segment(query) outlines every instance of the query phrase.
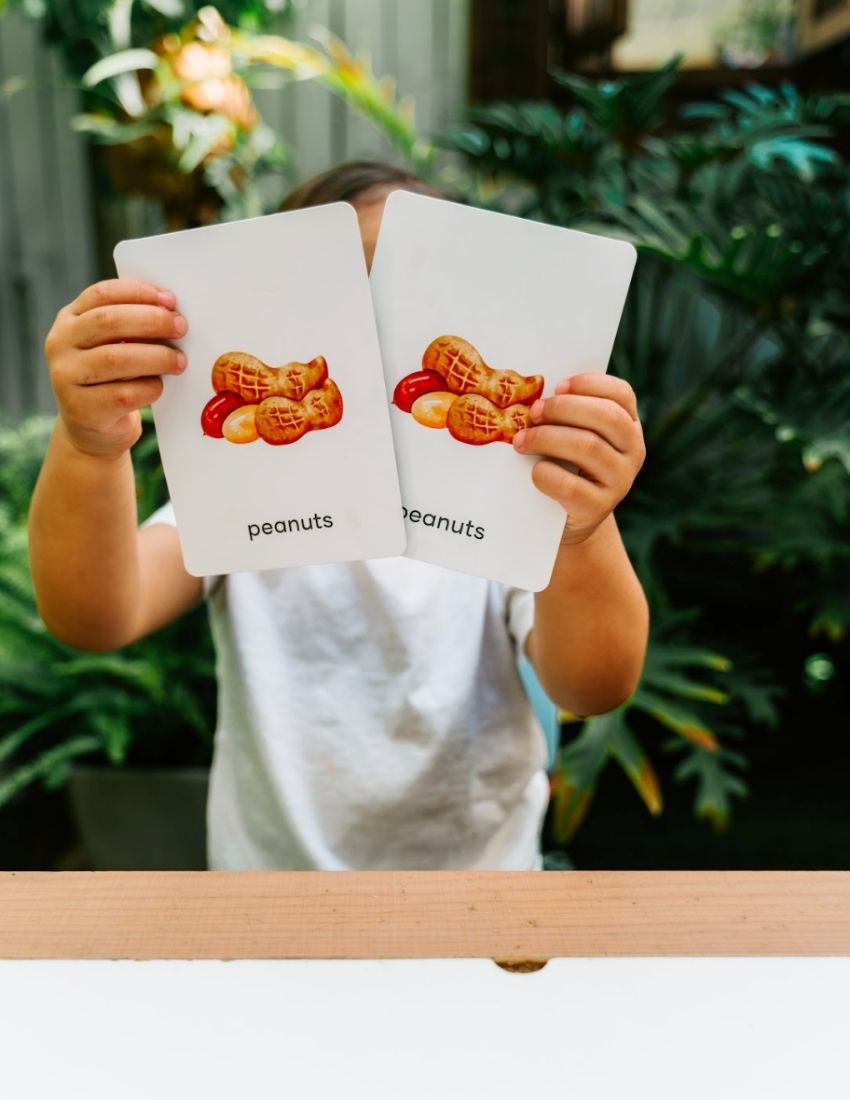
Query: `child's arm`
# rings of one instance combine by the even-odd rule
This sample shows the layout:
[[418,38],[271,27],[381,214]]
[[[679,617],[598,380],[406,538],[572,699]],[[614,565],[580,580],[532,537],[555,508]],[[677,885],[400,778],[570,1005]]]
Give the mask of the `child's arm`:
[[[646,647],[648,627],[648,604],[620,539],[612,511],[628,491],[646,455],[634,392],[626,382],[606,375],[583,374],[557,385],[555,397],[536,402],[531,415],[536,425],[515,437],[514,444],[520,452],[547,456],[535,466],[532,477],[538,488],[561,503],[569,515],[550,584],[536,596],[534,624],[527,645],[528,655],[546,691],[557,704],[578,715],[602,713],[615,708],[630,695],[639,680]],[[570,473],[561,463],[572,463],[580,473]]]
[[176,310],[174,296],[150,284],[114,279],[89,288],[59,313],[44,345],[60,414],[33,498],[29,524],[31,565],[40,612],[50,630],[63,640],[82,649],[105,650],[121,647],[179,616],[202,596],[202,581],[185,573],[174,528],[159,525],[137,532],[135,488],[130,452],[141,431],[140,409],[157,398],[162,390],[162,375],[184,370],[185,358],[166,342],[185,334],[186,323]]

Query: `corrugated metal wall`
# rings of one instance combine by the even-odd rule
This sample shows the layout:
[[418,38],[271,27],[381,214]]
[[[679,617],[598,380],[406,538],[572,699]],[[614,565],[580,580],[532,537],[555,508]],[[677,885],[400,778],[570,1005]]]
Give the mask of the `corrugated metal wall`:
[[[0,409],[13,415],[31,408],[50,408],[52,399],[40,348],[57,308],[93,277],[93,245],[85,150],[68,125],[76,107],[76,99],[61,71],[57,58],[42,47],[37,27],[10,13],[0,20],[0,172]],[[12,91],[17,79],[26,85],[22,91]]]
[[[97,270],[92,196],[85,143],[70,130],[70,120],[77,107],[75,93],[68,86],[55,56],[41,45],[38,26],[8,12],[0,21],[0,412],[14,418],[29,410],[54,408],[42,352],[43,339],[57,310],[97,276],[113,272]],[[415,98],[418,129],[423,134],[438,131],[462,110],[466,80],[468,0],[307,0],[297,17],[294,35],[304,39],[313,25],[326,25],[357,53],[369,53],[378,76],[395,76],[400,92]],[[321,87],[308,83],[256,94],[263,117],[288,140],[294,149],[301,179],[347,158],[389,153],[376,131]],[[133,200],[108,213],[109,232],[117,236],[145,233],[152,223],[146,205]]]

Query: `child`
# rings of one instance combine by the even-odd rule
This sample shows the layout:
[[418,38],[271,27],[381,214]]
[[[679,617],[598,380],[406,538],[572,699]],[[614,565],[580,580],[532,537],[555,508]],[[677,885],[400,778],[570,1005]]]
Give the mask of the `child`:
[[[534,426],[514,438],[517,451],[541,457],[532,470],[535,486],[562,504],[568,516],[550,585],[536,595],[403,558],[307,567],[200,580],[185,572],[170,505],[138,530],[130,449],[140,435],[139,410],[161,394],[163,376],[183,372],[186,358],[167,343],[184,336],[188,325],[169,289],[129,280],[110,280],[90,287],[59,313],[44,345],[60,414],[34,497],[30,523],[32,569],[42,616],[55,635],[84,650],[101,651],[123,646],[173,620],[206,595],[218,654],[219,710],[208,812],[209,860],[213,869],[531,869],[540,866],[539,834],[548,799],[545,745],[517,676],[517,654],[524,651],[554,702],[584,715],[612,710],[632,692],[640,673],[648,631],[646,601],[625,552],[612,514],[642,465],[644,449],[634,393],[625,381],[596,373],[574,376],[532,407]],[[367,262],[371,262],[385,199],[397,187],[433,193],[421,180],[388,166],[363,162],[334,169],[296,191],[284,209],[349,200],[358,214]],[[575,464],[578,475],[551,458]]]

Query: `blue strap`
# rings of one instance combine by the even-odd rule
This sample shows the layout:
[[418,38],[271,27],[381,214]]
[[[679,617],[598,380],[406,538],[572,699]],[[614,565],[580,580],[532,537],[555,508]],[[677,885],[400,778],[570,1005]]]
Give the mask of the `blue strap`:
[[532,666],[525,657],[521,655],[519,665],[520,677],[532,707],[545,735],[548,748],[548,759],[547,768],[551,768],[554,761],[559,742],[560,731],[558,717],[558,709],[545,693]]

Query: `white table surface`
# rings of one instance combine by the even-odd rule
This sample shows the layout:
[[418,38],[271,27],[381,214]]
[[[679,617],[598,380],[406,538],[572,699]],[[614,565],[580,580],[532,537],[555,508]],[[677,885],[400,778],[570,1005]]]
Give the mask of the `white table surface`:
[[508,973],[486,959],[161,961],[0,960],[0,1094],[7,1100],[171,1100],[272,1097],[437,1100],[542,1096],[650,1100],[829,1100],[850,1097],[850,958],[554,958],[536,973]]

